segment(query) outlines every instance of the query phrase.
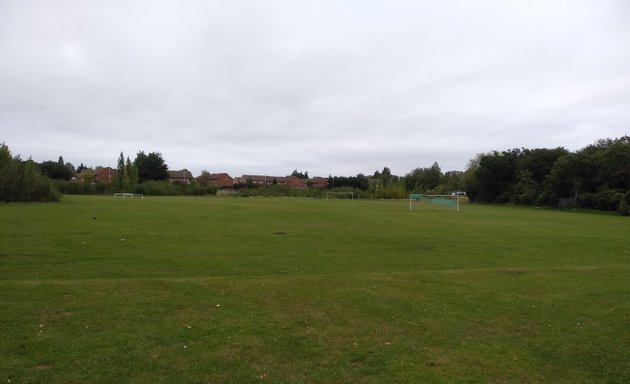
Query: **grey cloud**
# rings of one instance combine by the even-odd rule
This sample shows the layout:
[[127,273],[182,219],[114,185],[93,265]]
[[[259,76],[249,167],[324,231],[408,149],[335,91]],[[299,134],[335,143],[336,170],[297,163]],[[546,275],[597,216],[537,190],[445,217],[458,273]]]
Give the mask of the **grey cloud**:
[[438,161],[443,170],[462,169],[477,153],[516,147],[566,146],[573,151],[599,138],[625,135],[630,114],[630,29],[626,21],[630,11],[624,1],[492,1],[472,2],[378,1],[344,2],[332,1],[191,1],[180,3],[161,1],[124,1],[103,3],[26,1],[0,4],[0,56],[10,59],[0,61],[0,137],[13,151],[40,161],[63,155],[67,161],[97,165],[114,165],[120,150],[132,158],[138,150],[162,152],[171,168],[249,173],[283,174],[297,167],[318,175],[369,173],[388,165],[398,175]]

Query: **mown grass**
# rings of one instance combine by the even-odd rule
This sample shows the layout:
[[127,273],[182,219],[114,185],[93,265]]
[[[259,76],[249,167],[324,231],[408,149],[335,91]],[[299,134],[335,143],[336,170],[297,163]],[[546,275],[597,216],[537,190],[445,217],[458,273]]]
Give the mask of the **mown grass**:
[[61,204],[0,205],[0,379],[16,383],[190,382],[359,383],[629,383],[630,377],[630,220],[618,216],[506,207],[466,205],[460,213],[431,207],[409,212],[405,202],[291,199],[149,198],[142,200],[66,196]]

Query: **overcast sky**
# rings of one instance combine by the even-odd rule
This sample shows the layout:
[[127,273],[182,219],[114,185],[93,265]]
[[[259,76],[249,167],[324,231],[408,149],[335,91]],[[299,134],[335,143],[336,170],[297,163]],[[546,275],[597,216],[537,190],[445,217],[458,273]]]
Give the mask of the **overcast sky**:
[[55,160],[61,155],[74,165],[114,166],[121,150],[133,160],[137,151],[161,152],[170,169],[189,168],[196,177],[203,169],[239,176],[245,174],[287,175],[295,168],[312,176],[371,174],[387,165],[397,175],[438,162],[443,171],[462,170],[477,153],[514,148],[564,147],[575,151],[601,138],[613,138],[630,134],[630,2],[624,0],[400,1],[396,0],[176,1],[57,1],[1,0],[0,5],[0,137],[14,153],[36,161]]

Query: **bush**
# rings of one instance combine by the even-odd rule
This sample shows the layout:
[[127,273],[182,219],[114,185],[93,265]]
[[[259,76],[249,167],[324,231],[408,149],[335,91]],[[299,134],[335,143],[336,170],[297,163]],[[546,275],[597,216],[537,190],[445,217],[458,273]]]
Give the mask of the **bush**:
[[618,209],[620,204],[624,197],[624,194],[611,189],[606,189],[596,194],[597,205],[597,209],[609,211],[614,211]]
[[608,211],[614,211],[619,210],[620,205],[624,199],[625,195],[624,193],[611,189],[604,189],[594,193],[583,193],[577,196],[577,204],[580,208],[593,209]]
[[626,216],[630,215],[630,189],[623,197],[620,202],[617,211],[620,215]]
[[312,189],[295,189],[279,185],[272,185],[267,187],[249,188],[242,188],[237,191],[237,196],[242,197],[253,197],[257,196],[270,197],[307,197],[320,198],[326,195],[324,191]]
[[146,195],[163,196],[195,196],[216,195],[217,188],[213,186],[203,186],[197,183],[190,184],[190,185],[178,183],[173,183],[166,181],[147,181],[137,185],[134,189],[134,193]]
[[55,202],[61,200],[61,195],[54,187],[49,178],[43,175],[32,160],[22,161],[18,158],[13,158],[8,148],[5,144],[0,144],[0,201],[5,202]]

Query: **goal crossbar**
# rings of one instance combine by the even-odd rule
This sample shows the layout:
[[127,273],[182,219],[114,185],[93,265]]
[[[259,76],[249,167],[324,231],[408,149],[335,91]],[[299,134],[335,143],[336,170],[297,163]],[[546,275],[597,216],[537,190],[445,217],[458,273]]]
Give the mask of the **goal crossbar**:
[[330,199],[329,198],[329,195],[350,195],[352,201],[354,198],[354,193],[350,191],[351,192],[337,192],[327,191],[326,196],[326,200]]
[[143,194],[125,193],[114,193],[114,198],[119,197],[123,197],[121,198],[126,199],[128,196],[129,198],[140,197],[142,200],[143,198]]

